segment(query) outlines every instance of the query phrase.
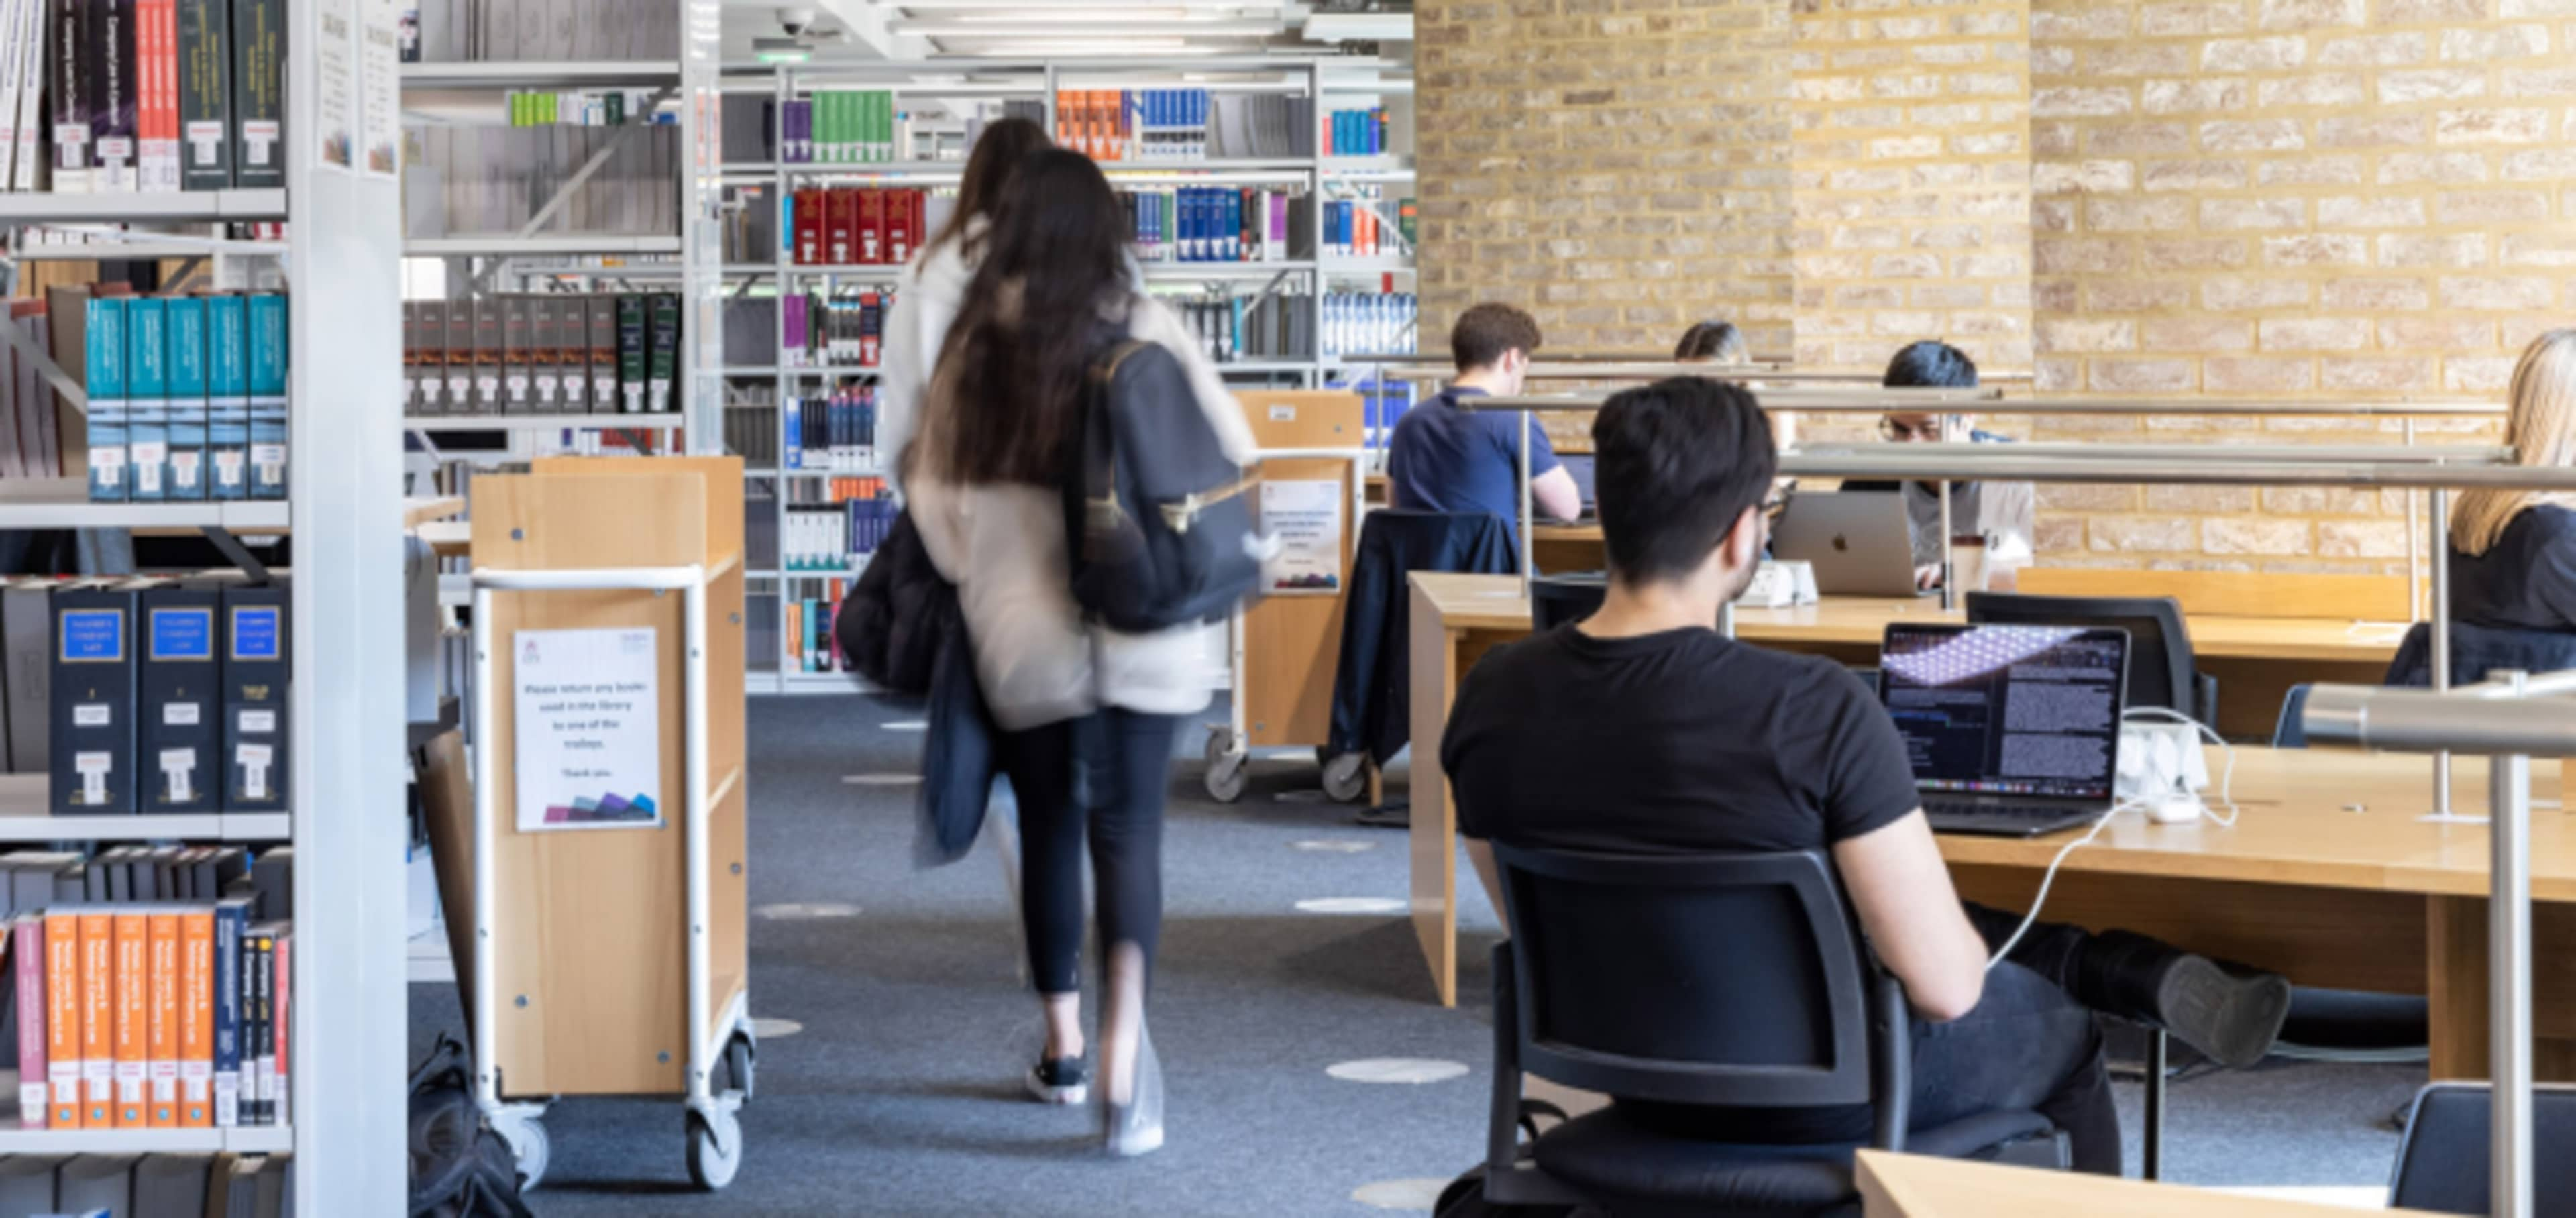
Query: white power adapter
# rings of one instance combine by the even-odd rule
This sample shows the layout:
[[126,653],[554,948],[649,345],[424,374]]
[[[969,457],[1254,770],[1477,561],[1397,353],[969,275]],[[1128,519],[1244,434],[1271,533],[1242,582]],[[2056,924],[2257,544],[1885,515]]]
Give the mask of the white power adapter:
[[2119,801],[2142,807],[2154,823],[2189,823],[2198,819],[2207,811],[2199,793],[2210,781],[2196,725],[2183,722],[2140,721],[2132,719],[2122,724],[2118,747],[2115,795]]

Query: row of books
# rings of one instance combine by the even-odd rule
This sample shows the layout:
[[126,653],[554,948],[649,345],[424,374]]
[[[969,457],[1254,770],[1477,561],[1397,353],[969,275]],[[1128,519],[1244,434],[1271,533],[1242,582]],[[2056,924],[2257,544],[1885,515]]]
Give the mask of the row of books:
[[826,296],[817,294],[791,294],[780,298],[783,324],[779,364],[801,368],[874,368],[880,364],[885,320],[897,301],[895,292],[864,291]]
[[[784,119],[777,100],[738,99],[723,106],[721,141],[724,162],[736,165],[782,162],[792,164],[830,163],[817,146],[817,124],[829,121],[810,99],[790,99]],[[944,115],[917,116],[899,108],[882,117],[879,132],[867,142],[886,147],[854,159],[853,163],[945,160],[963,163],[986,122],[999,117],[1018,117],[1041,123],[1045,122],[1045,103],[1031,98],[980,102],[962,130]]]
[[832,628],[849,581],[837,578],[820,582],[825,595],[819,597],[791,598],[785,604],[785,645],[781,659],[788,671],[810,674],[851,671],[838,647]]
[[[780,445],[777,411],[777,389],[770,383],[730,384],[726,390],[726,409],[722,412],[723,452],[743,458],[747,469],[756,471],[778,468]],[[755,510],[749,515],[755,519],[760,513]],[[747,519],[746,530],[753,526]]]
[[1418,329],[1418,299],[1411,293],[1366,294],[1328,293],[1323,302],[1323,352],[1328,358],[1348,353],[1414,353]]
[[1311,147],[1305,136],[1313,127],[1314,102],[1310,97],[1275,94],[1214,93],[1203,88],[1133,90],[1062,90],[1057,93],[1056,142],[1100,161],[1188,161],[1214,159],[1281,158],[1306,155]]
[[679,298],[672,294],[510,294],[466,300],[404,302],[407,414],[436,416],[667,413],[677,408],[673,393],[681,359]]
[[249,898],[226,899],[58,905],[14,917],[7,929],[19,1061],[20,1123],[30,1129],[220,1128],[290,1124],[291,921],[254,919]]
[[[14,346],[0,346],[0,478],[48,478],[64,476],[63,409],[39,369],[38,362]],[[9,321],[30,339],[35,349],[61,355],[55,348],[48,300],[20,299],[7,302]],[[76,300],[81,295],[57,289],[48,293]],[[76,424],[70,430],[85,443],[85,432]],[[80,368],[82,361],[75,359],[64,365],[67,370]],[[20,230],[22,236],[38,230]]]
[[283,185],[284,0],[12,0],[0,6],[0,189],[64,193],[147,192],[273,187]]
[[[57,906],[213,901],[235,897],[248,901],[252,921],[291,919],[293,847],[281,845],[260,850],[255,858],[241,846],[128,845],[85,854],[78,851],[20,850],[0,856],[0,915],[42,914]],[[0,1038],[0,1056],[16,1053],[15,1038]],[[0,1023],[14,1021],[14,1007],[0,1002]],[[10,985],[10,975],[0,971],[0,990]]]
[[489,61],[571,62],[576,61],[676,61],[680,54],[680,15],[683,7],[666,0],[406,0],[403,28],[415,35],[400,47],[403,61],[438,63]]
[[[42,736],[51,791],[50,808],[57,816],[285,811],[288,797],[288,696],[291,648],[288,588],[282,579],[253,585],[235,576],[211,574],[192,578],[104,577],[57,581],[32,576],[9,580],[0,600],[12,628],[42,600],[50,623],[43,668],[45,715]],[[14,687],[39,677],[14,635],[8,653],[10,743],[22,732],[36,734],[32,697],[20,698]]]
[[652,93],[644,90],[612,90],[604,91],[544,92],[513,91],[507,95],[507,115],[511,127],[534,127],[539,126],[618,127],[629,121],[629,115],[647,113]]
[[1368,257],[1380,253],[1384,247],[1384,224],[1377,206],[1366,200],[1335,200],[1324,203],[1322,240],[1327,254],[1344,257]]
[[1248,262],[1279,261],[1303,256],[1308,249],[1313,200],[1283,191],[1230,187],[1186,187],[1119,192],[1129,214],[1137,258],[1146,262]]
[[788,99],[778,114],[778,160],[790,163],[885,163],[900,159],[894,94],[881,90],[816,90],[807,98]]
[[292,1159],[289,1155],[224,1154],[78,1155],[23,1154],[0,1158],[0,1218],[289,1218],[293,1214]]
[[876,443],[878,417],[876,391],[872,387],[844,386],[822,396],[790,396],[783,401],[785,445],[781,467],[788,470],[873,472],[882,469]]
[[1211,299],[1183,298],[1168,301],[1197,338],[1209,360],[1219,363],[1253,360],[1307,359],[1314,350],[1313,298],[1308,295],[1281,292],[1254,297],[1228,296]]
[[605,162],[579,183],[536,231],[542,234],[670,235],[678,232],[682,142],[678,126],[658,121],[642,130],[576,126],[498,127],[439,125],[413,130],[416,151],[405,164],[405,232],[410,238],[431,239],[454,235],[517,233],[553,200],[594,155],[605,154]]
[[191,500],[284,499],[287,487],[288,423],[287,394],[288,344],[287,299],[282,293],[254,293],[167,297],[89,296],[79,343],[88,402],[86,432],[89,498],[104,502]]
[[717,218],[722,261],[731,264],[749,263],[768,264],[778,260],[783,249],[779,229],[780,208],[767,185],[732,185]]
[[825,493],[838,496],[840,501],[815,504],[790,503],[783,507],[782,568],[790,572],[843,572],[857,570],[884,540],[900,508],[894,499],[885,493],[882,478],[837,479]]
[[792,191],[782,202],[781,230],[791,236],[790,259],[799,265],[903,265],[954,205],[950,198],[935,199],[927,189],[806,188]]
[[1389,124],[1386,109],[1378,108],[1331,111],[1323,135],[1326,151],[1332,155],[1381,155],[1388,151]]

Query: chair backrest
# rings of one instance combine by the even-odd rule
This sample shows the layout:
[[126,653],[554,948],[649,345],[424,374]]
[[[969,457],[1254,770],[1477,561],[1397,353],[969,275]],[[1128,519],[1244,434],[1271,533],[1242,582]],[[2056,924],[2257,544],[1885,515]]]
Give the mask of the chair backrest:
[[1599,609],[1606,598],[1606,574],[1599,572],[1559,573],[1535,578],[1529,583],[1534,632],[1545,632],[1563,624],[1581,620]]
[[2214,709],[2197,706],[2194,658],[2180,604],[2172,597],[2067,597],[1971,592],[1966,597],[1967,618],[1972,624],[2046,625],[2124,628],[2130,635],[2127,705],[2134,707],[2162,707],[2204,721]]
[[[2576,667],[2576,633],[2484,627],[2454,621],[2450,629],[2449,679],[2454,686],[2486,681],[2495,672],[2517,670],[2536,675]],[[2383,681],[2386,685],[2421,687],[2430,686],[2431,624],[2418,622],[2403,637]]]
[[[2490,1214],[2491,1086],[2482,1082],[2442,1082],[2428,1085],[2419,1094],[2398,1151],[2391,1188],[2390,1207],[2409,1210],[2470,1215]],[[2576,1140],[2576,1085],[2538,1085],[2533,1095],[2535,1214],[2576,1214],[2576,1157],[2561,1152]]]
[[1521,849],[1494,842],[1511,937],[1518,1062],[1523,1070],[1565,1085],[1637,1099],[1744,1107],[1859,1104],[1873,1098],[1868,965],[1831,866],[1821,851],[1758,855],[1649,857]]
[[2266,618],[2336,618],[2359,621],[2396,622],[2410,620],[2406,580],[2401,576],[2190,571],[2150,571],[2032,566],[2021,569],[2014,578],[2017,592],[2056,596],[2170,596],[2179,602],[2186,614]]

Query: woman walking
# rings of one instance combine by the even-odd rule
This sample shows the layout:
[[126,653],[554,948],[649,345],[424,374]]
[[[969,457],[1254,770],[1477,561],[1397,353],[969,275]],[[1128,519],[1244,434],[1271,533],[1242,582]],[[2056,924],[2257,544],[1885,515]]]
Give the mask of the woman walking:
[[1193,398],[1230,459],[1248,463],[1255,447],[1239,408],[1175,314],[1135,290],[1127,263],[1128,219],[1096,165],[1077,153],[1045,148],[1020,161],[989,229],[927,391],[906,462],[908,504],[934,565],[957,586],[981,686],[999,729],[1002,765],[1018,795],[1023,842],[1022,905],[1032,976],[1046,1019],[1046,1045],[1028,1077],[1032,1091],[1047,1102],[1082,1103],[1091,1084],[1080,1017],[1079,954],[1084,926],[1081,861],[1089,847],[1104,956],[1099,1060],[1106,1149],[1125,1156],[1150,1152],[1163,1142],[1161,1081],[1143,1010],[1161,917],[1160,852],[1164,791],[1180,716],[1203,710],[1209,696],[1201,626],[1138,635],[1116,633],[1086,622],[1073,597],[1063,489],[1093,362],[1124,338],[1146,341],[1125,375]]

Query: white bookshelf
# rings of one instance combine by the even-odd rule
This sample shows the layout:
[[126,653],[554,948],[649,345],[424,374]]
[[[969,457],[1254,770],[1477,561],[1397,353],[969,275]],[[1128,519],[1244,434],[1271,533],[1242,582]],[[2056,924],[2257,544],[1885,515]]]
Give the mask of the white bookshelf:
[[436,63],[411,63],[402,65],[402,79],[405,90],[509,90],[566,92],[591,89],[675,87],[681,79],[681,65],[673,60],[557,62],[529,61],[491,61]]
[[82,194],[16,193],[0,194],[0,225],[63,223],[97,224],[106,223],[211,223],[285,220],[289,217],[288,192],[283,189],[232,189],[216,191],[157,193],[94,193]]
[[[257,1126],[251,1127],[188,1129],[28,1130],[13,1127],[0,1129],[0,1154],[156,1154],[199,1153],[271,1154],[299,1150],[296,1126]],[[17,1115],[13,1112],[0,1119],[14,1126]],[[0,1076],[15,1078],[15,1072],[0,1072]]]
[[570,428],[599,429],[619,429],[655,432],[674,431],[685,425],[679,413],[646,414],[565,414],[474,416],[406,416],[403,421],[404,430],[424,432],[515,431],[546,431]]
[[49,809],[49,779],[43,774],[0,774],[0,842],[15,843],[67,841],[122,841],[185,840],[205,842],[285,842],[292,837],[291,816],[287,813],[240,813],[113,815],[57,815]]
[[86,482],[82,478],[0,479],[0,529],[109,528],[221,528],[243,533],[288,529],[292,518],[291,501],[206,501],[179,503],[93,503],[88,500]]
[[413,239],[404,243],[403,252],[408,257],[504,257],[675,256],[682,252],[683,238],[675,236],[597,234],[552,234],[521,237],[513,234],[482,234]]

